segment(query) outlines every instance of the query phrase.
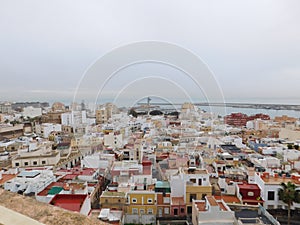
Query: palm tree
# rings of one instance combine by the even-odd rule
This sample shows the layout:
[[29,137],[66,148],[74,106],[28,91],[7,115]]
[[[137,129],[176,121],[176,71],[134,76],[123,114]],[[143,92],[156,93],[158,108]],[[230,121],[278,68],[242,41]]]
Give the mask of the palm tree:
[[300,201],[300,192],[297,190],[295,189],[297,188],[295,184],[289,181],[286,185],[286,183],[281,183],[281,188],[278,193],[280,201],[281,200],[287,204],[288,210],[288,225],[290,225],[290,221],[291,213],[290,215],[291,207],[294,202],[299,203]]

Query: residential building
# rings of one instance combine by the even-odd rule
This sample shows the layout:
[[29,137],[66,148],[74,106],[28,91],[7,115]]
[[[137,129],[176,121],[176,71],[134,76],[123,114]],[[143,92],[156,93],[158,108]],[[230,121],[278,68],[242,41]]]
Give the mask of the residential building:
[[107,103],[104,105],[100,106],[100,108],[96,110],[96,124],[102,124],[107,123],[110,118],[112,118],[112,115],[118,113],[119,111],[117,107],[113,104],[111,103]]
[[[284,204],[279,198],[278,192],[282,187],[281,188],[281,183],[286,183],[291,182],[295,184],[299,189],[300,185],[300,176],[293,175],[290,177],[286,177],[286,174],[282,174],[280,177],[278,173],[271,174],[268,172],[265,172],[261,173],[255,173],[255,182],[259,187],[261,190],[261,199],[264,201],[263,206],[267,209],[271,209],[284,208]],[[293,207],[295,207],[300,208],[300,204],[294,204]]]
[[239,113],[233,113],[224,117],[224,120],[226,124],[239,127],[244,126],[246,126],[247,122],[255,119],[268,120],[270,120],[270,116],[269,115],[261,114],[257,114],[250,116],[245,115],[247,114]]
[[209,179],[209,174],[207,170],[194,167],[182,167],[184,168],[180,168],[179,173],[180,172],[179,176],[180,178],[183,182],[184,193],[184,197],[186,204],[186,210],[187,214],[191,214],[192,212],[192,204],[193,200],[201,200],[205,198],[205,196],[211,196],[212,194],[212,186]]
[[156,201],[157,203],[156,194],[153,190],[132,190],[127,193],[127,200],[128,198],[125,217],[125,223],[144,224],[150,224],[154,223],[156,219],[157,210]]
[[241,199],[244,204],[255,205],[262,204],[263,202],[261,199],[261,190],[257,184],[241,183],[243,184],[237,184],[237,192],[238,192]]
[[[155,191],[157,198],[157,203],[156,201],[157,209],[157,217],[166,217],[170,216],[171,194],[171,190],[170,183],[167,181],[157,181],[155,184]],[[183,208],[185,211],[185,206]]]
[[29,106],[24,108],[23,107],[23,111],[22,114],[25,119],[25,117],[32,118],[37,117],[42,115],[42,109],[40,108],[35,108],[31,106]]
[[62,127],[61,124],[48,123],[45,123],[41,124],[37,124],[36,127],[36,132],[37,134],[42,136],[44,138],[48,138],[51,132],[56,131],[56,132],[60,132],[62,131]]
[[15,155],[12,159],[12,167],[38,167],[43,166],[56,165],[59,161],[61,157],[59,152],[55,150],[52,150],[51,145],[46,143],[45,144],[39,145],[34,145],[24,146],[23,148],[19,149],[17,155]]
[[22,124],[17,124],[13,125],[9,124],[0,124],[0,136],[10,139],[11,138],[17,138],[23,135],[23,131],[24,125]]
[[4,189],[12,192],[16,192],[28,195],[36,194],[40,192],[51,183],[57,180],[56,179],[56,178],[52,171],[42,169],[44,170],[33,170],[25,171],[27,170],[22,171],[14,178],[4,183]]
[[193,200],[192,205],[192,221],[193,225],[227,225],[235,225],[236,221],[234,213],[223,200],[216,200],[212,195],[211,197],[207,196],[206,196],[204,200]]
[[103,191],[100,197],[100,207],[103,208],[108,208],[114,210],[120,210],[124,211],[127,200],[126,195],[124,192],[108,191]]

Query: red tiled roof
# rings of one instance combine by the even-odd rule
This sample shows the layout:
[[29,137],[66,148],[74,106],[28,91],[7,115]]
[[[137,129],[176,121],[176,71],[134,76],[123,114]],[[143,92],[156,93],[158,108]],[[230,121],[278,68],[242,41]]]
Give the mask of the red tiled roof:
[[212,207],[213,206],[217,206],[219,204],[215,201],[217,200],[212,196],[206,196],[206,198]]
[[2,174],[2,179],[0,179],[0,185],[1,185],[10,180],[16,177],[16,174]]
[[224,202],[227,203],[241,203],[241,202],[238,198],[237,196],[227,195],[225,195],[217,196],[216,195],[214,196],[216,200],[221,200],[222,198]]
[[241,189],[256,190],[260,190],[260,189],[257,184],[254,184],[244,183],[242,184],[238,184],[239,188]]
[[199,212],[200,211],[206,211],[205,206],[206,206],[205,202],[196,202],[196,204]]

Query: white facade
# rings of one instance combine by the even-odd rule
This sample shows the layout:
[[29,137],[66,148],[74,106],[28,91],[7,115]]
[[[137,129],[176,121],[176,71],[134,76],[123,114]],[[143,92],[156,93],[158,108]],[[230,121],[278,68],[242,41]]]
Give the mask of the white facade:
[[61,116],[62,125],[71,126],[75,126],[83,124],[86,124],[88,120],[87,121],[86,111],[70,111],[72,112],[63,113]]
[[25,194],[34,193],[36,194],[40,192],[51,183],[56,181],[56,177],[51,170],[32,170],[30,171],[23,171],[18,174],[17,177],[12,179],[13,180],[7,181],[4,185],[4,189],[13,192],[17,192],[21,191]]
[[123,135],[120,133],[109,132],[111,133],[104,135],[104,144],[105,146],[109,146],[115,148],[121,148],[123,145]]
[[60,155],[58,151],[54,151],[48,146],[41,146],[36,149],[36,145],[31,151],[30,148],[20,149],[19,148],[18,153],[12,160],[12,167],[34,167],[51,165],[55,165],[59,162],[60,158]]
[[170,182],[171,192],[171,196],[174,197],[181,197],[185,195],[184,186],[185,186],[184,183],[183,178],[182,180],[180,176],[171,176]]
[[234,213],[227,205],[223,200],[217,201],[212,197],[206,197],[206,200],[193,200],[192,215],[192,221],[193,225],[213,225],[217,224],[222,225],[234,225],[236,221]]
[[48,138],[51,132],[55,131],[57,132],[61,132],[62,130],[62,125],[60,124],[44,123],[40,125],[36,125],[36,132],[37,134],[42,136],[44,138]]
[[27,106],[29,107],[25,107],[23,110],[23,114],[22,112],[23,117],[25,117],[32,118],[37,117],[42,115],[42,109],[40,108],[35,108],[31,106]]
[[[278,191],[282,188],[281,185],[282,181],[284,183],[290,182],[294,183],[294,179],[297,183],[300,178],[299,176],[294,176],[293,174],[291,178],[279,177],[276,174],[272,175],[268,173],[264,172],[266,173],[259,174],[255,173],[255,183],[260,187],[261,191],[261,197],[264,201],[263,206],[267,209],[285,208],[285,204],[279,199]],[[295,208],[300,208],[300,204],[299,204],[294,203],[293,206]],[[298,188],[300,187],[297,184]]]

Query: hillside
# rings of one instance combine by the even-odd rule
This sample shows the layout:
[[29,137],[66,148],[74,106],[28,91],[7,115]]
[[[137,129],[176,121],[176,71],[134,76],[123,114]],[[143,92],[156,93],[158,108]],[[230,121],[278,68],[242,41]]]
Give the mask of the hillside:
[[77,225],[99,225],[104,224],[102,225],[108,224],[95,219],[89,218],[78,213],[72,212],[44,203],[39,202],[31,197],[27,197],[0,189],[0,205],[20,213],[36,220],[42,223],[49,225],[70,225],[68,224]]

